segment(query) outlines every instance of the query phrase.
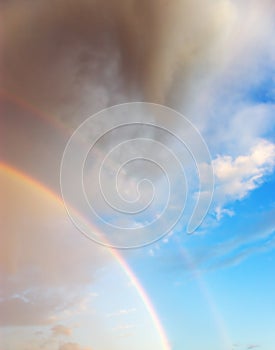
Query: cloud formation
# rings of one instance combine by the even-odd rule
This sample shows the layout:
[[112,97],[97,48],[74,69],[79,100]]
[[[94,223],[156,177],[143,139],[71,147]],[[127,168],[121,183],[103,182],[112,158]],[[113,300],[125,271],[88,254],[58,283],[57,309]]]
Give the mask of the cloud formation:
[[235,159],[231,156],[219,156],[213,160],[214,175],[215,174],[217,183],[216,187],[215,200],[219,203],[216,209],[217,216],[220,218],[224,214],[232,216],[233,212],[222,208],[225,203],[243,199],[250,192],[261,185],[263,183],[265,176],[271,174],[274,168],[275,162],[275,144],[272,143],[266,140],[260,140],[250,151],[248,155],[238,155]]
[[[136,100],[145,100],[166,103],[186,113],[188,118],[192,119],[203,133],[213,155],[221,154],[214,162],[218,172],[226,165],[237,170],[241,157],[254,151],[255,139],[264,139],[273,122],[274,106],[271,94],[265,103],[257,101],[257,94],[264,94],[258,88],[265,85],[275,62],[271,42],[274,26],[272,19],[274,5],[270,0],[237,3],[229,0],[222,0],[218,2],[182,0],[172,4],[162,1],[117,0],[112,2],[82,0],[69,6],[66,1],[36,3],[30,0],[22,4],[19,0],[14,0],[3,6],[5,25],[5,40],[3,44],[3,88],[22,97],[74,126],[94,112],[114,103]],[[266,169],[258,165],[258,173],[251,167],[230,181],[220,180],[219,189],[222,202],[244,198],[249,191],[259,186]],[[122,181],[124,188],[129,188],[130,196],[136,193],[136,186],[130,190],[131,182]],[[220,218],[226,213],[222,203],[217,206],[217,214]],[[110,192],[108,186],[113,181],[106,181],[106,191]],[[241,128],[243,137],[238,136]]]
[[[48,193],[17,177],[13,177],[2,169],[0,171],[1,183],[1,210],[3,221],[3,227],[1,234],[0,260],[1,264],[1,281],[0,302],[1,314],[0,321],[1,325],[34,325],[52,323],[61,318],[64,312],[78,313],[86,301],[94,298],[90,290],[89,294],[86,289],[95,279],[96,270],[112,260],[111,256],[108,251],[94,244],[87,244],[87,240],[74,228],[68,219],[62,205]],[[62,331],[59,327],[56,331]]]
[[92,350],[92,348],[90,347],[84,347],[77,343],[75,343],[69,342],[64,344],[59,347],[59,350]]
[[[233,215],[233,210],[226,208],[226,204],[244,198],[262,183],[274,167],[274,144],[268,141],[267,135],[274,125],[274,104],[275,96],[273,74],[275,65],[274,52],[274,0],[217,1],[181,0],[172,4],[166,1],[128,0],[102,1],[53,1],[11,0],[0,5],[3,12],[3,27],[1,88],[28,101],[68,124],[75,126],[89,115],[109,105],[132,100],[145,100],[166,103],[185,113],[203,133],[212,152],[218,181],[216,214],[219,220],[224,215]],[[93,250],[59,218],[60,210],[50,201],[43,205],[44,200],[33,194],[29,188],[22,190],[4,179],[3,203],[6,226],[1,233],[1,286],[5,286],[1,295],[1,324],[6,326],[60,323],[65,312],[71,316],[86,308],[88,301],[82,291],[95,277],[95,272],[109,260],[93,246]],[[195,264],[211,269],[237,264],[253,253],[264,252],[274,248],[274,219],[270,218],[258,228],[218,246],[193,258]],[[27,133],[16,144],[13,137],[15,153],[20,149],[30,153],[37,149],[37,141],[26,148]],[[64,343],[61,350],[84,350],[78,343]],[[10,136],[18,136],[13,124],[6,134]],[[43,157],[43,161],[50,170],[53,163]],[[48,150],[47,140],[42,146]],[[9,195],[5,189],[13,189]],[[18,120],[23,116],[18,112]]]
[[14,0],[3,5],[5,34],[3,62],[6,88],[51,111],[64,109],[68,114],[68,110],[83,111],[85,107],[93,108],[88,98],[100,108],[112,103],[127,99],[138,99],[164,103],[179,69],[189,75],[204,59],[210,48],[218,39],[222,30],[227,27],[227,23],[231,21],[234,11],[232,4],[227,0],[223,0],[214,3],[208,0],[201,5],[200,0],[181,0],[174,3],[154,0],[149,2],[145,0],[86,1],[71,2],[69,7],[66,1],[41,2],[37,3],[30,0],[24,3]]
[[70,336],[72,333],[72,329],[68,327],[61,325],[54,325],[56,326],[52,327],[53,336]]

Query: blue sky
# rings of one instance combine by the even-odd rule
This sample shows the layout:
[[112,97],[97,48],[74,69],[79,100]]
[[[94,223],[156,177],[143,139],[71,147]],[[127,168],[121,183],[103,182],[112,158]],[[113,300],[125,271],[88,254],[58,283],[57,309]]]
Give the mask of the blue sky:
[[[175,349],[180,349],[185,343],[187,348],[201,348],[208,349],[229,348],[224,343],[218,345],[217,342],[221,340],[220,327],[225,330],[231,344],[238,344],[238,348],[244,349],[253,344],[265,349],[274,349],[274,339],[273,335],[275,322],[273,309],[275,304],[274,287],[274,205],[271,193],[274,186],[274,178],[271,177],[268,182],[254,192],[242,202],[232,206],[237,211],[234,217],[226,218],[218,225],[209,232],[204,233],[202,238],[195,235],[185,238],[184,232],[177,232],[176,237],[167,243],[165,248],[161,247],[150,257],[139,263],[139,257],[134,263],[134,269],[141,275],[147,289],[154,300],[167,328]],[[194,263],[186,264],[185,250],[190,258]],[[201,286],[197,276],[204,281]],[[257,239],[260,234],[264,234],[263,238]],[[268,229],[269,234],[264,233]]]

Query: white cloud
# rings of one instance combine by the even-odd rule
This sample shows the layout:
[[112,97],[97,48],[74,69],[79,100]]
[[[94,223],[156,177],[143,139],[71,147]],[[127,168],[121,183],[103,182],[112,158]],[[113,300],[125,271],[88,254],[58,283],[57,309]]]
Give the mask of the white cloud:
[[232,214],[231,212],[227,212],[221,207],[226,203],[242,199],[250,193],[253,190],[261,185],[264,181],[265,176],[269,174],[273,171],[275,163],[275,145],[267,140],[260,140],[250,151],[248,155],[240,155],[235,158],[231,156],[218,156],[213,162],[213,166],[216,179],[216,190],[215,199],[219,204],[216,210],[217,216],[221,217],[221,214]]
[[219,221],[223,218],[222,217],[226,215],[231,217],[235,215],[234,211],[229,209],[223,208],[222,208],[219,206],[218,205],[215,209],[215,212],[217,220]]
[[[257,215],[253,215],[253,220],[249,215],[246,221],[237,233],[232,232],[225,242],[208,249],[208,253],[203,256],[202,251],[195,259],[196,263],[201,266],[205,265],[208,268],[215,269],[239,264],[253,254],[258,254],[265,253],[274,249],[275,245],[275,229],[274,210]],[[205,247],[202,248],[205,252]]]

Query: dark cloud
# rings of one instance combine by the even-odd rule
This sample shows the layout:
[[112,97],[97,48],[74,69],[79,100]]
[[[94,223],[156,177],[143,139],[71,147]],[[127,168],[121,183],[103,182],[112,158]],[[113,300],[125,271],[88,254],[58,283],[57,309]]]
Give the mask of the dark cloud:
[[205,62],[204,55],[218,36],[219,30],[231,13],[230,6],[226,0],[214,4],[210,1],[205,1],[202,7],[200,1],[183,0],[172,3],[162,0],[118,0],[110,1],[92,0],[68,1],[60,0],[38,2],[29,0],[23,2],[15,0],[7,3],[4,7],[3,72],[3,87],[30,100],[51,112],[60,113],[60,106],[68,118],[68,104],[74,104],[74,111],[84,111],[85,107],[91,109],[101,108],[109,104],[125,100],[142,99],[164,103],[176,73],[180,67],[188,76],[200,59]]

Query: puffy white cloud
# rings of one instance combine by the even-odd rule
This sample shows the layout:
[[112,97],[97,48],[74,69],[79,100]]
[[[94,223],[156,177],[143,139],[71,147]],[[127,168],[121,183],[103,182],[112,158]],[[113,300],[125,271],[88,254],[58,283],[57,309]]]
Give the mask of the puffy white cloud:
[[258,187],[264,181],[264,177],[272,172],[275,164],[275,144],[265,140],[260,140],[250,151],[248,155],[240,155],[235,158],[231,156],[218,156],[213,162],[214,171],[217,181],[216,197],[218,201],[222,203],[225,202],[243,199],[248,193]]

